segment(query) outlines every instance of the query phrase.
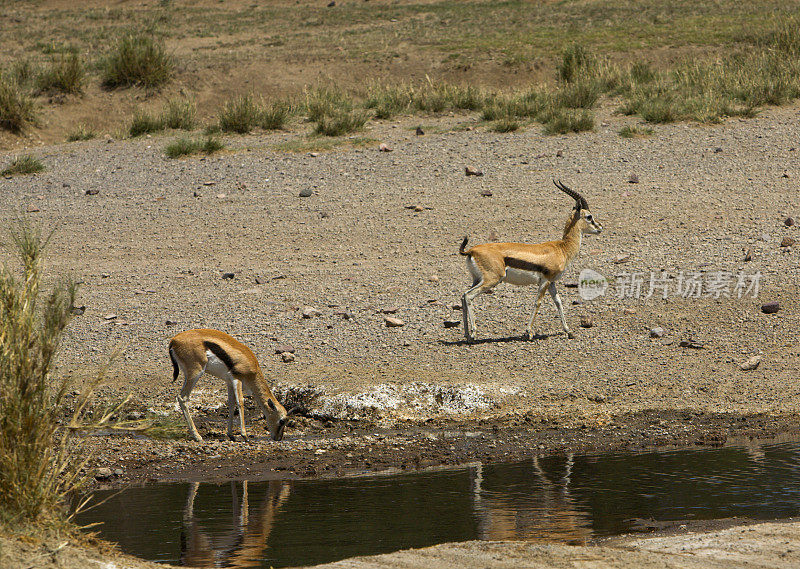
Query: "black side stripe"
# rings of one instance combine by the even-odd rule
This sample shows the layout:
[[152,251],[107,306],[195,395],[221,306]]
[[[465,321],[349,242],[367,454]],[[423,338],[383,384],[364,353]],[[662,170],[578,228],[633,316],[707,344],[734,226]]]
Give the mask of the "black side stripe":
[[222,361],[231,372],[234,368],[234,364],[228,353],[219,345],[212,341],[207,340],[202,343],[206,349],[211,351],[214,355]]
[[544,266],[521,259],[516,258],[512,257],[506,257],[505,262],[507,266],[516,269],[546,274],[548,272]]

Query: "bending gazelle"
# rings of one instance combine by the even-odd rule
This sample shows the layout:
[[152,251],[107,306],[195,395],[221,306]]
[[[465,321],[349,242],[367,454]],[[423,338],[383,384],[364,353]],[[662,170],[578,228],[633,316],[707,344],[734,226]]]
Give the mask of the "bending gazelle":
[[234,409],[238,407],[240,435],[246,438],[243,407],[242,385],[251,393],[264,415],[273,440],[281,441],[289,414],[284,407],[274,396],[268,386],[255,355],[249,348],[226,333],[211,329],[195,329],[180,333],[170,340],[169,351],[174,370],[173,383],[177,378],[180,370],[184,376],[184,384],[176,399],[188,424],[190,434],[196,441],[203,441],[189,413],[188,402],[191,392],[202,375],[206,373],[224,380],[227,384],[228,398],[228,438],[234,439],[233,417]]
[[534,311],[527,328],[528,339],[533,339],[533,323],[541,304],[543,296],[548,289],[555,304],[564,330],[570,338],[574,337],[568,327],[563,311],[562,303],[555,284],[573,257],[578,253],[583,233],[598,234],[603,229],[589,211],[587,200],[577,192],[554,180],[555,186],[575,200],[575,206],[566,224],[562,239],[538,244],[510,243],[489,243],[478,245],[466,250],[468,235],[460,245],[460,254],[467,256],[467,267],[473,278],[473,286],[462,296],[462,306],[465,337],[468,342],[474,341],[475,325],[471,302],[478,294],[488,292],[502,281],[521,286],[537,284],[538,290]]

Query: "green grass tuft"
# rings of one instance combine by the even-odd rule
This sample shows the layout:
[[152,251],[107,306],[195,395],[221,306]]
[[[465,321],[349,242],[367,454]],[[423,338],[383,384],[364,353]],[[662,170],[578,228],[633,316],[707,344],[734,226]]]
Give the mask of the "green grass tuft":
[[165,149],[165,154],[170,158],[177,158],[183,156],[191,155],[200,153],[209,154],[222,150],[225,145],[217,139],[209,136],[202,140],[198,140],[186,138],[180,138],[167,145]]
[[83,141],[92,139],[96,137],[97,133],[90,127],[82,123],[83,124],[78,125],[76,129],[70,132],[67,137],[67,142]]
[[654,134],[654,130],[650,127],[634,126],[625,126],[619,131],[619,135],[624,138],[629,138],[646,137],[650,136]]
[[52,61],[49,67],[36,77],[36,91],[40,93],[53,93],[58,92],[77,95],[83,93],[83,87],[86,75],[84,66],[78,54],[76,53],[69,53],[60,56]]
[[38,114],[33,100],[21,90],[15,80],[0,74],[0,128],[15,133],[21,133],[26,127],[38,124]]
[[332,137],[345,135],[362,129],[369,117],[368,112],[361,110],[354,110],[352,111],[343,110],[339,111],[335,111],[330,115],[325,115],[318,119],[314,133]]
[[193,130],[196,125],[196,107],[194,101],[187,99],[176,99],[168,100],[161,115],[161,121],[164,128],[186,130]]
[[0,175],[7,176],[24,175],[37,173],[45,170],[45,166],[39,159],[34,156],[26,154],[13,159],[8,167],[0,171]]
[[550,115],[543,118],[546,134],[565,134],[571,132],[575,132],[590,131],[594,129],[594,115],[590,110],[584,109],[565,109],[561,108],[553,111]]
[[113,52],[104,62],[102,72],[102,82],[105,87],[111,89],[135,86],[139,86],[149,89],[154,89],[166,84],[172,77],[174,64],[172,58],[168,55],[162,43],[147,35],[126,35],[120,39]]
[[261,121],[263,111],[258,102],[256,102],[253,96],[249,95],[240,96],[226,102],[223,106],[219,116],[219,126],[222,132],[234,132],[240,134],[246,134],[258,126]]
[[166,128],[163,119],[160,117],[155,117],[142,110],[138,110],[135,114],[128,129],[130,137],[136,137],[151,133],[162,131]]

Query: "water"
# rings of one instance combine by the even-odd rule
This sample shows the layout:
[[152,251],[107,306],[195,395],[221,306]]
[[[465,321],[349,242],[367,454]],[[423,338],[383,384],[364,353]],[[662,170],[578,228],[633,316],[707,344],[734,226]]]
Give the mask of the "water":
[[176,564],[266,568],[323,563],[357,555],[370,555],[450,541],[512,539],[583,543],[592,538],[631,531],[638,517],[659,520],[712,519],[736,516],[767,520],[800,515],[800,442],[760,446],[629,454],[577,455],[537,458],[515,463],[468,466],[453,470],[327,480],[162,484],[127,489],[120,493],[97,492],[97,500],[108,500],[78,518],[78,523],[105,522],[99,529],[102,537],[119,543],[123,551],[151,560]]

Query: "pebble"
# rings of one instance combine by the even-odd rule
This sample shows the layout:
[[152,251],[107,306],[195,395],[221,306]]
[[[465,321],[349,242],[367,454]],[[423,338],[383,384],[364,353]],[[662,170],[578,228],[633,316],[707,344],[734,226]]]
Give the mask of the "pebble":
[[444,323],[444,327],[449,329],[450,328],[458,327],[461,323],[461,321],[459,320],[445,320]]
[[421,136],[425,134],[424,130],[420,127],[418,125],[415,132],[417,136]]
[[593,320],[591,316],[587,315],[581,315],[580,318],[580,327],[585,328],[591,328],[593,325]]
[[111,469],[107,467],[101,467],[97,469],[94,477],[99,480],[103,480],[112,477],[113,473]]
[[661,327],[654,327],[650,329],[650,337],[653,338],[660,338],[664,336],[665,330]]
[[405,322],[401,319],[389,316],[386,316],[384,319],[385,325],[388,327],[401,327],[405,325]]
[[313,195],[313,189],[309,188],[303,188],[299,193],[299,197],[309,197]]
[[617,264],[625,263],[631,260],[632,256],[630,253],[619,255],[618,255],[613,262]]
[[474,167],[470,166],[466,166],[465,169],[465,175],[468,176],[483,176],[483,172],[480,170]]
[[796,242],[793,238],[787,236],[782,239],[782,240],[780,244],[780,247],[784,248],[793,246]]
[[394,306],[390,306],[392,307],[387,307],[380,309],[379,313],[386,314],[394,314],[398,312],[398,308]]
[[222,279],[231,280],[235,278],[235,274],[231,272],[225,272],[223,273],[222,274]]
[[776,301],[773,301],[765,303],[761,306],[761,311],[766,314],[772,314],[777,313],[780,309],[780,304]]
[[302,317],[308,319],[319,316],[323,313],[314,307],[305,307],[302,312]]
[[99,193],[99,189],[93,188],[89,189],[88,189],[84,192],[85,194],[86,195],[98,195]]
[[638,184],[639,182],[639,178],[637,174],[635,173],[631,173],[628,178],[628,183],[634,184]]
[[795,225],[795,220],[791,217],[787,217],[785,221],[784,220],[784,225],[787,227],[791,227]]
[[679,347],[686,347],[694,349],[703,349],[706,345],[701,342],[697,341],[693,339],[684,339],[679,342]]
[[382,152],[392,152],[393,149],[386,144],[385,143],[381,143],[379,146],[379,151]]
[[286,352],[291,353],[295,353],[296,350],[295,347],[289,344],[280,344],[276,346],[275,350],[278,354]]
[[754,370],[758,367],[762,360],[762,355],[755,355],[739,365],[740,369],[744,371],[749,371]]
[[625,314],[631,315],[636,314],[636,310],[632,308],[627,308],[627,307],[622,309],[622,312]]
[[493,196],[493,192],[492,191],[488,189],[485,189],[481,191],[481,196],[486,197],[491,197]]
[[285,351],[280,353],[281,358],[283,362],[287,363],[295,361],[295,354],[291,352],[287,351]]

